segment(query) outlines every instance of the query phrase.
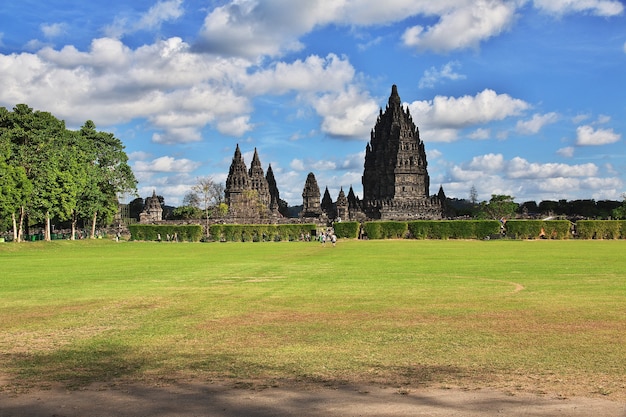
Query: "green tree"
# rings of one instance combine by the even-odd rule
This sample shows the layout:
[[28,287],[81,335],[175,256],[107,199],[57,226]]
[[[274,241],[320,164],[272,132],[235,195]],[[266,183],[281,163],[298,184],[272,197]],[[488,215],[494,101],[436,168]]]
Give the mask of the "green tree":
[[612,210],[612,216],[616,219],[626,219],[626,193],[622,194],[623,202],[621,206]]
[[518,208],[518,204],[514,202],[514,197],[506,195],[497,195],[493,194],[489,202],[482,202],[480,206],[480,217],[498,220],[513,217]]
[[78,215],[90,221],[91,225],[90,236],[94,238],[98,219],[105,223],[110,222],[118,209],[118,196],[127,193],[135,193],[137,182],[128,162],[128,158],[125,152],[122,142],[111,133],[97,131],[94,123],[89,119],[80,129],[81,145],[84,149],[86,182],[83,184],[79,206],[77,210]]

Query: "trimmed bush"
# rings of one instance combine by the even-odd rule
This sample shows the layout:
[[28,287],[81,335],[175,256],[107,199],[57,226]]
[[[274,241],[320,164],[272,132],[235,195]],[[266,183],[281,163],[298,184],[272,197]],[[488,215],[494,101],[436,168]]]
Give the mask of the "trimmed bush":
[[580,220],[576,222],[577,236],[582,239],[618,239],[626,234],[626,230],[623,228],[626,222],[613,220]]
[[495,220],[448,220],[438,221],[420,220],[418,221],[412,221],[408,223],[408,227],[411,237],[418,239],[447,239],[451,238],[458,239],[483,239],[491,235],[495,235],[500,233],[500,223]]
[[360,224],[357,222],[335,222],[333,226],[335,234],[338,238],[357,238],[359,230]]
[[307,235],[311,236],[316,229],[315,224],[299,224],[277,225],[250,225],[228,224],[216,224],[209,227],[209,232],[212,239],[216,241],[229,242],[253,242],[276,241],[297,241],[303,236]]
[[178,241],[198,242],[202,236],[202,226],[198,225],[155,225],[133,224],[128,226],[130,231],[132,240],[145,241],[157,241],[160,235],[161,241],[166,241],[168,235],[173,239],[175,234]]
[[365,233],[369,239],[395,239],[407,237],[408,229],[407,222],[391,221],[376,221],[372,222],[367,222],[363,225]]
[[571,222],[567,220],[508,220],[506,224],[506,232],[508,237],[519,239],[533,239],[543,237],[549,239],[569,239],[571,235]]

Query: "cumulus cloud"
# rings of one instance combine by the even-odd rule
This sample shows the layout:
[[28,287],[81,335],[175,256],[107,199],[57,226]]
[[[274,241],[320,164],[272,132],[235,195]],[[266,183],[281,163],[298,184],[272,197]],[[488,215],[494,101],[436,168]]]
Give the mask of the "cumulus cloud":
[[462,65],[457,61],[453,61],[444,65],[439,69],[432,67],[425,71],[418,83],[418,88],[433,88],[437,84],[445,80],[453,80],[466,79],[465,75],[455,72],[455,68],[458,68]]
[[410,111],[414,119],[420,122],[422,131],[426,131],[425,140],[441,142],[448,142],[458,139],[458,129],[466,128],[471,126],[485,124],[493,121],[502,120],[508,117],[518,115],[531,106],[524,101],[505,94],[498,94],[490,89],[486,89],[474,96],[451,97],[437,96],[432,100],[422,101],[416,101],[409,104]]
[[619,195],[619,190],[623,185],[620,179],[615,173],[609,172],[609,176],[602,176],[599,167],[592,163],[578,164],[546,163],[532,162],[520,157],[515,157],[509,160],[505,159],[503,155],[490,153],[473,157],[470,161],[450,166],[446,175],[446,192],[455,192],[459,193],[468,192],[471,186],[476,186],[481,199],[488,200],[491,194],[503,194],[518,197],[523,201],[530,198],[541,199],[554,199],[555,195],[562,196],[571,195],[574,199],[579,192],[586,198],[592,193],[602,198],[608,195]]
[[591,126],[585,125],[577,128],[576,133],[577,133],[576,144],[580,146],[605,145],[617,142],[621,139],[621,135],[614,132],[613,129],[595,129]]
[[67,23],[53,23],[51,24],[42,24],[40,27],[42,32],[46,38],[54,38],[59,36],[65,33],[67,29]]
[[133,168],[139,172],[160,172],[173,173],[171,172],[185,173],[192,172],[200,166],[200,163],[187,159],[176,159],[170,156],[163,156],[150,161],[136,161]]
[[117,16],[111,24],[105,27],[104,31],[108,37],[116,38],[120,38],[125,35],[144,30],[158,30],[163,22],[174,21],[181,17],[184,13],[182,6],[183,0],[167,0],[160,1],[155,4],[146,12],[139,15],[123,15]]
[[534,0],[533,3],[535,7],[545,12],[558,15],[574,13],[589,13],[594,15],[607,17],[620,15],[624,10],[624,6],[621,1],[613,0]]
[[517,122],[516,129],[520,133],[528,135],[537,133],[546,125],[558,122],[558,116],[555,112],[551,112],[546,114],[534,114],[530,120],[520,121]]
[[571,147],[566,147],[558,149],[556,152],[559,155],[566,158],[570,158],[573,157],[575,149],[574,148],[574,147],[569,146]]
[[355,138],[368,139],[371,127],[375,124],[378,106],[368,93],[360,90],[356,87],[352,85],[345,89],[337,92],[330,92],[325,94],[310,96],[309,99],[313,107],[322,118],[321,130],[331,136],[343,138]]
[[508,29],[514,21],[516,8],[515,3],[496,0],[478,0],[470,2],[462,2],[457,6],[441,14],[439,21],[434,26],[424,27],[420,25],[411,27],[404,32],[402,39],[405,45],[421,50],[432,50],[436,52],[447,52],[458,49],[475,48],[483,41],[497,35]]
[[194,54],[186,43],[179,38],[165,39],[133,50],[117,39],[101,38],[93,40],[88,51],[80,51],[71,45],[58,50],[47,47],[34,54],[25,53],[0,56],[0,65],[3,69],[0,80],[5,87],[2,100],[7,103],[27,103],[36,108],[45,108],[72,125],[79,125],[96,116],[98,126],[127,122],[134,119],[145,118],[157,132],[153,137],[155,141],[166,143],[197,141],[201,139],[200,130],[208,124],[237,137],[252,128],[248,122],[252,108],[249,98],[236,91],[237,80],[245,75],[247,64],[241,60]]

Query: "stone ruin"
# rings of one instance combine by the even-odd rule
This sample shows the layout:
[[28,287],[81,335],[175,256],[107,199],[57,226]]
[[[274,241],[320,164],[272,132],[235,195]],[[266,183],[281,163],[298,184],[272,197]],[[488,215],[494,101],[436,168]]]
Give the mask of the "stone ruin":
[[145,199],[144,210],[140,213],[139,218],[140,223],[149,223],[158,222],[163,220],[163,209],[154,189],[152,196]]

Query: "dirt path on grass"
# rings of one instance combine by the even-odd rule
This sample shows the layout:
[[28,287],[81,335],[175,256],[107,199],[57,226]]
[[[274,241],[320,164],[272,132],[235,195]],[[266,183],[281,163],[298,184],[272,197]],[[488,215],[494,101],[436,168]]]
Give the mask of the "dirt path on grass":
[[260,389],[237,387],[224,383],[193,383],[152,386],[137,384],[110,387],[94,385],[78,391],[68,391],[63,389],[35,390],[23,393],[0,392],[0,417],[81,417],[85,416],[100,417],[183,417],[200,416],[233,417],[245,416],[256,417],[304,416],[317,417],[376,416],[402,417],[409,416],[483,417],[499,415],[510,417],[586,417],[591,416],[626,417],[626,404],[598,398],[555,398],[525,394],[511,395],[492,390],[423,389],[407,390],[369,386],[356,386],[324,387],[308,385],[289,385]]

